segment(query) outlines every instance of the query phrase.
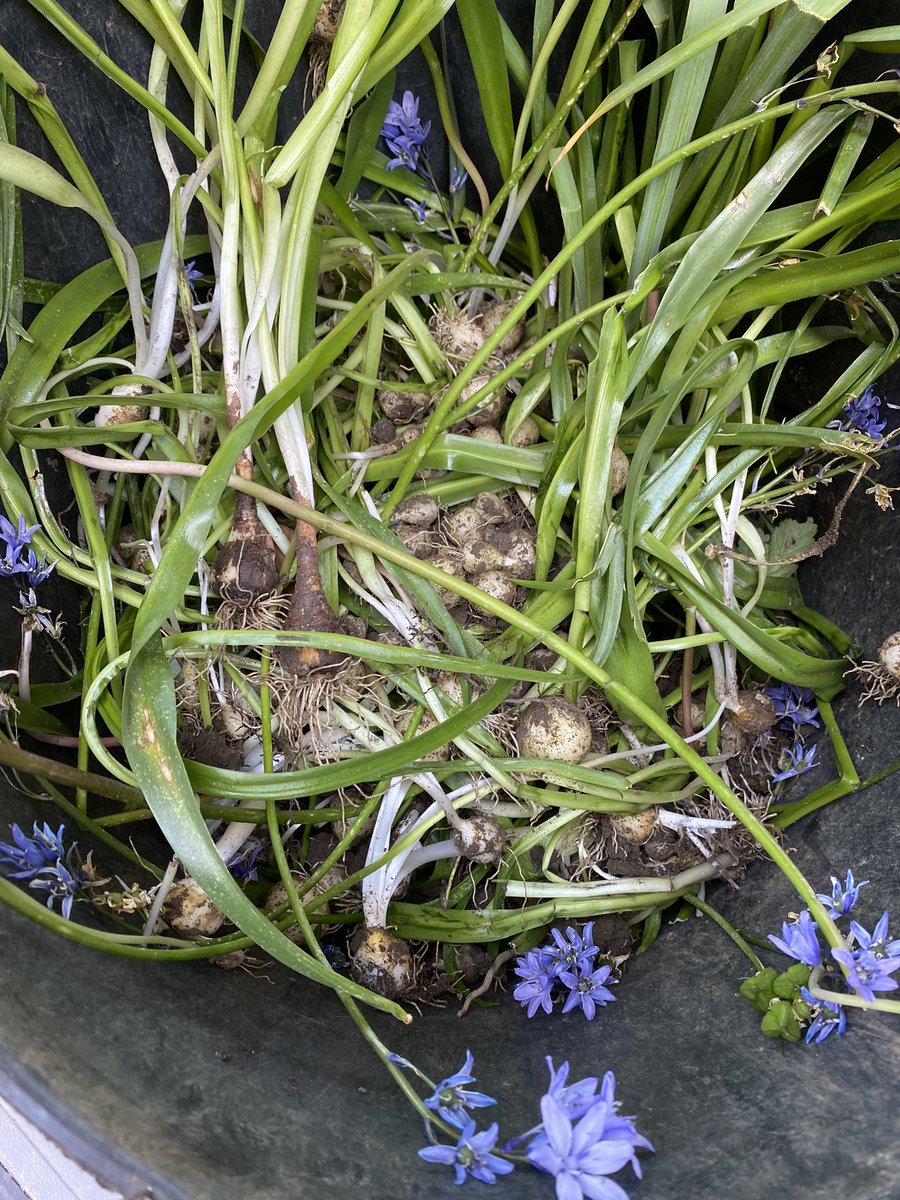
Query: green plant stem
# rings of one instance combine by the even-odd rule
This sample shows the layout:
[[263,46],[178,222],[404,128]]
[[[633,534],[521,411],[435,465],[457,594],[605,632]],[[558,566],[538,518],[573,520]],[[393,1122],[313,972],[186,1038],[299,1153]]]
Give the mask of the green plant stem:
[[889,777],[900,769],[900,760],[880,770],[853,785],[838,781],[824,789],[819,789],[804,800],[776,808],[776,815],[772,823],[776,828],[786,829],[802,818],[832,802],[852,794],[859,793]]
[[112,778],[81,770],[23,749],[0,739],[0,765],[69,787],[115,800],[130,810],[143,807],[143,795],[139,790]]

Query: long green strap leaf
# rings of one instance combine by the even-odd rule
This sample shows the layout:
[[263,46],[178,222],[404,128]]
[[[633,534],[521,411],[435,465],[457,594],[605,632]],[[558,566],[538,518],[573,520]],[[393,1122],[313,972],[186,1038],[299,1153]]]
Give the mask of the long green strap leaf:
[[737,250],[748,233],[785,187],[792,176],[826,136],[851,114],[849,109],[834,107],[815,114],[789,142],[773,155],[766,165],[729,204],[689,248],[663,296],[653,321],[637,350],[632,372],[632,382],[639,381],[670,339],[701,307],[706,292]]
[[752,663],[771,677],[800,686],[812,688],[828,699],[840,689],[846,666],[843,660],[816,658],[768,637],[762,629],[740,613],[730,608],[706,590],[659,540],[648,533],[641,540],[646,549],[664,564],[668,572],[676,579],[678,587],[703,616]]
[[[656,163],[690,140],[703,102],[709,77],[716,56],[714,47],[710,47],[676,70],[668,93],[652,160]],[[676,167],[650,184],[643,200],[631,265],[631,280],[636,279],[659,249],[668,223],[671,204],[682,168]],[[710,23],[724,15],[727,0],[692,0],[688,7],[682,38],[687,40]]]
[[500,18],[495,4],[484,0],[457,0],[456,10],[462,25],[478,88],[481,107],[490,141],[502,173],[507,175],[511,169],[515,128],[513,118],[508,74],[506,67]]
[[606,113],[628,100],[639,91],[674,71],[737,30],[751,23],[757,18],[782,6],[787,0],[749,0],[723,18],[713,22],[701,33],[678,43],[669,51],[661,55],[632,77],[609,93],[573,136],[565,148],[566,153],[593,123]]

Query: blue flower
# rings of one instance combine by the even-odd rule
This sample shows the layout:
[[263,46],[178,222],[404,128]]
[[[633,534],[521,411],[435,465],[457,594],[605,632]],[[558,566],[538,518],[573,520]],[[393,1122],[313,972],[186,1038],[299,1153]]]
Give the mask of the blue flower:
[[821,901],[831,917],[836,919],[848,914],[856,903],[861,888],[868,885],[868,881],[854,882],[853,872],[849,869],[844,884],[837,877],[831,876],[832,894],[817,894],[817,899]]
[[[566,1085],[570,1069],[567,1061],[562,1064],[558,1071],[554,1067],[552,1058],[548,1055],[545,1059],[550,1073],[550,1084],[545,1094],[553,1098],[571,1120],[576,1120],[584,1115],[601,1098],[597,1094],[598,1078],[591,1077]],[[513,1139],[504,1146],[504,1150],[512,1150],[525,1141],[533,1139],[531,1149],[536,1148],[546,1137],[542,1124]]]
[[871,953],[878,958],[895,958],[900,957],[900,940],[888,941],[888,913],[884,912],[871,934],[855,921],[850,921],[850,929],[862,949]]
[[29,547],[32,534],[39,529],[40,525],[26,526],[24,516],[19,516],[17,525],[13,526],[5,516],[0,516],[0,575],[10,576],[16,573],[28,573],[31,568],[30,559],[37,565],[37,560]]
[[894,971],[900,968],[900,957],[881,957],[869,950],[861,947],[853,950],[836,949],[832,951],[832,957],[846,970],[846,982],[865,1000],[870,1003],[875,1001],[875,991],[889,991],[898,989],[898,982],[891,977]]
[[782,728],[787,729],[802,725],[809,725],[820,728],[819,713],[812,689],[782,683],[776,686],[772,685],[764,689],[765,694],[774,702],[777,716]]
[[451,196],[463,189],[468,178],[468,173],[455,168],[451,171],[449,183],[449,191]]
[[545,949],[530,950],[525,956],[517,958],[514,972],[522,981],[514,987],[513,997],[527,1008],[527,1015],[530,1019],[540,1007],[547,1013],[552,1013],[553,1005],[552,992],[556,982],[556,978],[547,961]]
[[801,741],[797,741],[791,749],[783,752],[778,762],[779,772],[772,776],[772,782],[775,783],[804,774],[818,765],[816,761],[818,748],[815,744],[807,749]]
[[814,1011],[812,1020],[806,1032],[805,1039],[806,1044],[819,1044],[833,1033],[840,1035],[844,1034],[846,1027],[846,1016],[842,1006],[819,1000],[804,986],[801,990],[802,998]]
[[192,294],[196,297],[195,284],[201,280],[203,276],[203,271],[196,267],[194,259],[185,264],[185,271],[186,279]]
[[9,875],[10,879],[27,880],[30,888],[47,892],[46,904],[51,910],[56,900],[60,900],[63,917],[69,918],[75,895],[85,881],[85,875],[71,864],[75,845],[66,852],[62,840],[65,827],[61,825],[55,834],[46,822],[42,829],[34,822],[33,836],[27,837],[16,823],[10,828],[14,844],[0,843],[0,864],[16,868]]
[[768,934],[768,940],[785,954],[810,967],[821,965],[821,951],[817,936],[817,926],[807,909],[800,912],[797,923],[789,924],[783,921],[781,938]]
[[576,973],[567,971],[560,975],[560,982],[571,990],[561,1012],[566,1013],[577,1007],[581,1007],[586,1019],[591,1021],[595,1015],[597,1005],[603,1006],[617,998],[604,986],[610,975],[612,969],[608,966],[602,966],[594,970],[589,966]]
[[551,1095],[545,1095],[540,1103],[545,1133],[528,1147],[528,1160],[532,1166],[556,1178],[557,1200],[628,1200],[626,1191],[607,1177],[630,1162],[639,1178],[641,1173],[635,1153],[636,1147],[653,1148],[647,1140],[637,1133],[630,1119],[616,1116],[613,1096],[614,1078],[609,1073],[602,1095],[583,1117],[574,1124],[561,1105]]
[[33,587],[43,583],[52,573],[55,565],[50,563],[45,559],[39,560],[32,549],[28,549],[22,569],[27,577],[29,584]]
[[411,199],[406,198],[404,202],[411,210],[415,215],[419,224],[425,224],[429,211],[427,201],[422,201],[417,203]]
[[[550,1069],[550,1085],[545,1093],[556,1101],[570,1121],[576,1121],[590,1110],[601,1099],[610,1099],[612,1092],[602,1092],[599,1097],[595,1090],[599,1080],[593,1075],[589,1075],[587,1079],[580,1079],[574,1084],[565,1084],[569,1077],[569,1063],[565,1061],[558,1071],[554,1066],[552,1058],[548,1054],[545,1061]],[[513,1150],[524,1141],[533,1140],[528,1151],[533,1151],[548,1139],[544,1127],[540,1124],[506,1143],[503,1150]],[[611,1072],[607,1072],[604,1082],[604,1088],[616,1086],[616,1079]]]
[[227,864],[229,870],[236,878],[252,882],[258,881],[258,872],[255,866],[255,862],[263,847],[263,842],[258,837],[250,836],[241,848],[232,855]]
[[471,1074],[473,1059],[471,1052],[467,1050],[464,1064],[457,1073],[446,1078],[437,1084],[432,1095],[424,1101],[426,1107],[435,1112],[446,1121],[461,1130],[470,1119],[466,1109],[487,1107],[498,1103],[495,1099],[483,1093],[466,1090],[466,1085],[475,1082],[475,1077]]
[[556,1072],[551,1057],[547,1056],[545,1060],[550,1071],[551,1081],[546,1094],[554,1099],[572,1120],[576,1120],[585,1114],[595,1102],[598,1083],[597,1077],[589,1077],[568,1085],[569,1064],[566,1060]]
[[454,1168],[456,1185],[464,1184],[468,1175],[485,1183],[494,1184],[496,1176],[509,1174],[514,1168],[513,1164],[492,1153],[498,1137],[498,1126],[495,1122],[486,1130],[478,1132],[474,1120],[468,1120],[460,1132],[456,1146],[440,1145],[426,1147],[417,1152],[426,1161],[448,1165]]
[[45,868],[66,857],[62,841],[65,826],[63,824],[55,834],[46,822],[41,830],[35,821],[33,828],[33,836],[28,837],[16,823],[11,826],[11,833],[14,844],[0,843],[0,865],[16,867],[15,871],[9,874],[10,879],[26,879],[32,877]]
[[593,921],[585,925],[581,934],[571,926],[567,928],[564,935],[556,927],[550,931],[554,944],[544,948],[545,960],[554,974],[560,975],[565,971],[590,969],[599,949],[593,942]]
[[844,407],[842,414],[841,428],[848,430],[854,429],[875,440],[881,439],[888,422],[881,419],[880,408],[883,400],[877,394],[873,385],[869,385],[860,396],[853,399]]
[[29,888],[47,891],[46,906],[52,910],[56,900],[61,900],[61,911],[64,918],[69,920],[75,896],[84,881],[84,877],[81,872],[59,859],[54,866],[47,866],[29,880]]
[[386,164],[387,171],[402,166],[414,171],[418,169],[420,152],[431,128],[430,120],[423,125],[418,116],[419,100],[410,90],[404,92],[401,105],[391,100],[381,132],[393,157]]

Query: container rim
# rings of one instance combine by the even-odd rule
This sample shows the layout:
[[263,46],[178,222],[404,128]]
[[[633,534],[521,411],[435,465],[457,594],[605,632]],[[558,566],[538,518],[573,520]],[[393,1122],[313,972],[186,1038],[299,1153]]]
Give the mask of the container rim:
[[14,1060],[0,1044],[0,1097],[21,1116],[44,1134],[64,1156],[75,1162],[95,1179],[97,1183],[127,1200],[191,1200],[187,1193],[139,1164],[72,1109],[60,1101],[45,1084],[25,1067]]

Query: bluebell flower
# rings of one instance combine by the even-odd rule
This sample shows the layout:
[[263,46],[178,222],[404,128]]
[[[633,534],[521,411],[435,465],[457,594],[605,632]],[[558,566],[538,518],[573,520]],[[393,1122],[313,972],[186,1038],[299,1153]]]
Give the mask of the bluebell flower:
[[773,935],[768,935],[768,940],[786,955],[810,967],[821,965],[821,950],[817,935],[817,926],[807,909],[800,912],[797,923],[783,922],[781,939]]
[[203,278],[203,271],[196,267],[194,259],[185,264],[185,270],[186,280],[192,293],[196,299],[195,285]]
[[391,170],[403,166],[414,172],[418,169],[421,150],[431,128],[431,121],[427,122],[423,125],[418,116],[419,98],[407,89],[404,93],[401,104],[391,100],[381,133],[393,157],[386,163],[386,169]]
[[868,885],[868,881],[855,882],[852,870],[848,870],[846,880],[842,883],[837,877],[831,876],[832,890],[831,894],[817,894],[817,898],[825,907],[831,917],[836,919],[848,914],[856,903],[861,888]]
[[589,1077],[571,1084],[567,1084],[569,1072],[569,1062],[563,1062],[559,1070],[555,1070],[552,1058],[547,1056],[545,1060],[550,1072],[551,1080],[546,1094],[552,1097],[572,1120],[576,1120],[585,1114],[597,1099],[598,1078]]
[[32,549],[29,549],[23,562],[23,570],[32,588],[44,582],[52,573],[55,565],[44,559],[39,560]]
[[455,168],[451,171],[449,183],[449,191],[451,196],[463,189],[468,179],[468,173]]
[[605,965],[593,970],[589,966],[577,972],[565,971],[559,976],[560,982],[571,990],[561,1012],[566,1013],[577,1007],[581,1007],[587,1021],[593,1019],[598,1005],[603,1006],[617,998],[604,986],[611,973],[611,968]]
[[806,1032],[805,1039],[806,1044],[819,1044],[833,1033],[840,1035],[844,1034],[846,1029],[846,1016],[842,1006],[818,999],[804,986],[801,990],[801,997],[813,1010],[813,1018]]
[[797,741],[792,748],[783,752],[778,761],[779,772],[772,775],[772,782],[776,783],[790,778],[797,777],[809,771],[818,765],[816,760],[818,748],[815,744],[806,749],[801,741]]
[[467,1050],[464,1064],[457,1073],[444,1079],[437,1084],[432,1095],[424,1101],[425,1106],[456,1128],[461,1129],[470,1119],[467,1109],[488,1107],[497,1103],[495,1099],[480,1092],[467,1090],[465,1086],[476,1081],[472,1074],[473,1058],[471,1052]]
[[856,430],[875,440],[881,438],[887,426],[887,421],[881,419],[880,409],[883,399],[877,395],[874,385],[869,385],[860,396],[853,399],[844,407],[840,427],[846,430]]
[[427,219],[429,211],[427,201],[416,202],[411,199],[407,198],[404,202],[411,210],[416,217],[419,224],[424,224]]
[[552,1096],[545,1095],[541,1102],[544,1134],[528,1147],[528,1161],[532,1166],[556,1178],[556,1192],[558,1200],[629,1200],[623,1188],[608,1177],[630,1162],[639,1178],[641,1171],[635,1152],[636,1147],[654,1149],[647,1139],[638,1134],[630,1120],[616,1115],[611,1088],[602,1096],[576,1124]]
[[497,1176],[509,1174],[515,1168],[512,1163],[492,1153],[498,1137],[498,1126],[495,1122],[486,1130],[478,1131],[474,1121],[469,1119],[460,1131],[456,1146],[441,1145],[429,1146],[418,1151],[419,1156],[427,1161],[449,1165],[454,1168],[456,1186],[465,1183],[468,1176],[493,1185]]
[[29,551],[31,537],[35,531],[39,529],[40,525],[26,526],[24,516],[19,516],[17,526],[13,525],[4,515],[0,515],[0,575],[9,576],[18,573],[27,573],[29,569],[29,552],[34,559],[33,551]]
[[84,875],[78,870],[68,865],[61,858],[52,866],[47,866],[29,880],[29,888],[47,892],[46,906],[52,910],[56,901],[61,900],[61,911],[64,918],[69,920],[75,896],[77,892],[84,882]]
[[785,729],[791,729],[795,726],[808,725],[820,728],[819,712],[812,689],[782,683],[764,688],[764,693],[774,702],[777,716],[781,727]]
[[855,921],[850,921],[850,929],[862,949],[871,953],[878,958],[895,958],[900,957],[900,940],[889,941],[888,928],[889,916],[885,911],[871,934]]
[[[558,1072],[555,1068],[551,1057],[547,1055],[545,1059],[550,1073],[550,1084],[546,1093],[556,1101],[570,1119],[574,1121],[582,1117],[601,1097],[597,1096],[598,1078],[589,1077],[571,1084],[567,1084],[570,1067],[568,1062],[563,1062]],[[510,1151],[525,1141],[532,1139],[533,1150],[546,1136],[541,1124],[507,1142],[503,1149]]]
[[24,619],[22,625],[23,629],[33,632],[40,632],[55,640],[60,640],[63,635],[64,623],[59,616],[55,620],[51,619],[50,610],[40,605],[33,587],[26,592],[19,591],[19,606],[13,606],[13,610],[21,615]]
[[87,878],[72,862],[75,846],[66,851],[63,842],[64,824],[55,833],[46,822],[42,829],[34,822],[32,837],[27,836],[15,823],[11,828],[13,843],[0,843],[0,864],[15,867],[8,877],[18,880],[27,880],[30,888],[47,892],[46,905],[52,910],[56,901],[60,899],[62,915],[69,919],[75,895]]
[[15,871],[8,874],[11,879],[28,879],[67,856],[62,841],[65,826],[63,824],[55,834],[45,821],[42,830],[35,821],[33,828],[33,836],[27,836],[16,823],[11,826],[12,844],[0,842],[0,865],[16,867]]
[[898,982],[891,977],[894,971],[900,969],[900,957],[880,957],[871,951],[859,947],[853,950],[836,949],[832,950],[832,956],[846,971],[846,982],[852,988],[865,1000],[870,1003],[875,1001],[875,991],[890,991],[898,989]]
[[551,932],[554,945],[548,945],[544,950],[545,960],[554,974],[561,975],[563,971],[580,971],[591,968],[594,959],[599,952],[599,948],[593,943],[593,921],[584,926],[581,935],[574,927],[568,926],[564,934],[554,927]]
[[517,958],[514,973],[520,977],[521,982],[515,986],[513,994],[515,999],[527,1008],[527,1017],[532,1018],[539,1008],[550,1014],[553,1008],[552,992],[556,982],[556,976],[547,961],[545,950],[538,949],[529,951],[524,957]]
[[258,872],[255,863],[263,847],[263,841],[257,837],[250,836],[241,848],[232,855],[227,864],[229,870],[236,878],[252,882],[258,881]]

